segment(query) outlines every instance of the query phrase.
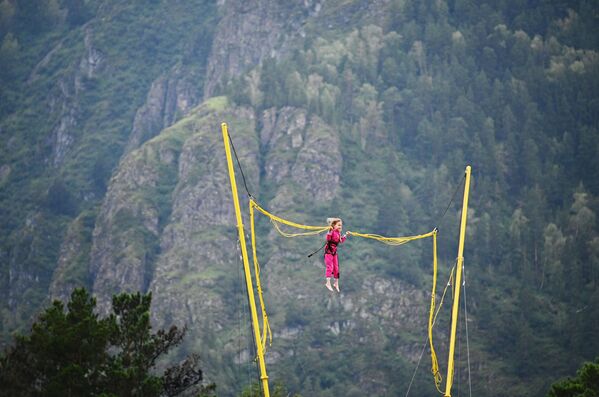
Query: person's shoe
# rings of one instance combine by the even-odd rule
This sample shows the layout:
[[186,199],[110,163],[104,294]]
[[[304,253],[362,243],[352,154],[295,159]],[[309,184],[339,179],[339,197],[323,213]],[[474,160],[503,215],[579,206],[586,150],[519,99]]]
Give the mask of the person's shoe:
[[335,288],[337,292],[341,292],[340,291],[338,284],[334,284],[334,288]]
[[334,291],[330,284],[328,283],[325,284],[325,285],[327,289],[333,292]]

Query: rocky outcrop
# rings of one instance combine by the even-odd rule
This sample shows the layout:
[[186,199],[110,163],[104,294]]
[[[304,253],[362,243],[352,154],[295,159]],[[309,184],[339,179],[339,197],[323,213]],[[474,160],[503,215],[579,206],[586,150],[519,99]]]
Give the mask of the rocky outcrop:
[[51,300],[57,299],[67,303],[74,288],[84,287],[89,288],[89,280],[88,265],[90,256],[91,240],[91,234],[95,218],[95,213],[86,211],[73,220],[69,226],[65,237],[62,242],[59,252],[59,256],[49,289],[49,296]]
[[197,83],[201,76],[195,68],[178,66],[172,68],[170,72],[157,78],[152,84],[148,93],[145,104],[137,110],[134,121],[133,126],[125,152],[128,153],[156,135],[162,130],[173,124],[177,119],[187,114],[190,109],[198,105],[202,95],[201,90]]
[[99,310],[107,310],[112,294],[125,291],[145,291],[152,276],[152,264],[157,252],[160,229],[161,202],[154,195],[163,196],[169,193],[172,175],[177,168],[176,145],[172,148],[172,141],[165,139],[153,141],[126,156],[113,177],[98,216],[93,236],[93,243],[91,252],[90,271],[93,281],[93,289],[97,297]]
[[58,82],[57,91],[50,100],[50,110],[51,114],[59,114],[58,119],[52,131],[48,143],[52,146],[51,165],[58,166],[63,162],[68,150],[74,142],[74,130],[77,125],[77,115],[79,111],[74,96],[73,88],[70,81],[66,80],[62,80]]
[[57,248],[64,234],[62,225],[59,220],[41,212],[33,212],[27,216],[22,227],[9,236],[10,249],[0,248],[0,259],[6,266],[0,276],[0,284],[4,286],[2,290],[2,298],[8,315],[2,317],[2,329],[14,329],[22,324],[27,323],[44,302],[46,293],[53,268],[49,268],[40,258],[46,258],[50,261],[57,260]]
[[[97,297],[99,310],[106,311],[109,307],[110,300],[113,294],[125,291],[143,291],[147,288],[146,273],[150,271],[148,260],[155,248],[158,232],[159,210],[153,201],[139,195],[142,190],[155,190],[159,182],[158,170],[148,164],[147,158],[156,154],[153,147],[147,147],[135,152],[122,163],[119,170],[113,178],[100,211],[93,237],[90,266],[90,273],[94,281],[93,290]],[[168,166],[169,158],[164,165]]]
[[[92,29],[88,27],[85,31],[84,40],[84,52],[77,65],[73,67],[73,72],[59,79],[55,87],[48,96],[49,114],[58,116],[48,140],[52,150],[50,161],[52,165],[59,166],[64,162],[66,154],[76,140],[80,110],[79,105],[79,98],[85,88],[84,80],[94,78],[104,65],[105,55],[93,45]],[[35,69],[41,68],[47,64],[54,53],[59,50],[62,44],[60,44],[50,52]],[[30,81],[35,80],[36,71],[33,71]]]
[[[300,35],[304,19],[315,6],[308,2],[296,0],[289,2],[280,2],[269,0],[232,0],[223,2],[222,9],[223,16],[218,25],[207,67],[206,78],[204,89],[204,99],[214,95],[218,86],[230,79],[238,76],[259,64],[266,58],[277,58],[286,53],[289,49],[291,41]],[[294,12],[294,18],[289,18],[289,14]]]
[[234,108],[208,115],[196,124],[194,134],[185,141],[179,159],[177,183],[173,193],[172,213],[169,224],[165,229],[161,239],[161,255],[157,262],[154,277],[150,288],[155,299],[153,317],[158,324],[186,324],[191,328],[197,329],[207,326],[219,329],[227,326],[230,308],[227,304],[226,290],[223,284],[235,272],[238,263],[237,242],[235,235],[235,219],[220,127],[221,120],[227,120],[239,156],[251,186],[258,186],[258,143],[255,133],[255,119],[252,111],[245,108]]
[[301,200],[308,197],[322,203],[330,202],[335,196],[339,190],[342,164],[339,133],[317,116],[308,116],[306,110],[288,107],[277,110],[273,108],[265,111],[262,117],[261,143],[265,152],[264,169],[266,182],[277,184],[279,190],[269,204],[271,209],[278,210],[293,207],[293,200]]
[[[94,282],[93,287],[100,309],[106,309],[112,295],[121,291],[151,290],[155,297],[155,321],[162,324],[172,321],[182,324],[195,321],[200,310],[196,305],[203,305],[212,299],[214,311],[221,307],[217,294],[210,298],[198,295],[211,288],[186,288],[187,282],[201,287],[203,278],[210,285],[214,278],[206,276],[206,269],[224,269],[234,256],[235,242],[227,238],[223,244],[219,236],[235,224],[220,131],[220,121],[228,120],[235,141],[239,147],[238,153],[253,178],[248,181],[257,187],[258,164],[258,150],[253,112],[243,108],[228,108],[224,98],[214,98],[191,112],[188,116],[125,156],[112,180],[99,214],[93,236],[90,271]],[[188,299],[181,299],[189,293]]]

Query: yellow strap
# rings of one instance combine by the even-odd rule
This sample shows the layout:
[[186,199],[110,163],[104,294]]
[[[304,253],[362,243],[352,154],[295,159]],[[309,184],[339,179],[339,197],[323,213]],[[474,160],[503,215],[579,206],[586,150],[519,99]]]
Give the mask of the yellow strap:
[[[257,256],[254,209],[268,217],[278,233],[285,237],[292,238],[294,237],[316,235],[324,232],[330,230],[330,226],[315,226],[299,224],[277,216],[267,211],[259,205],[251,198],[249,203],[250,215],[251,237],[253,261],[256,278],[256,283],[262,314],[262,334],[260,338],[264,352],[266,349],[266,340],[269,339],[270,344],[272,344],[272,332],[268,320],[261,286],[260,275],[260,268]],[[428,233],[414,236],[398,237],[387,237],[376,234],[353,232],[347,232],[352,236],[373,239],[388,245],[397,246],[413,241],[430,237],[433,237],[433,285],[431,297],[431,304],[429,316],[429,324],[428,331],[432,364],[431,369],[437,390],[440,390],[440,385],[442,378],[440,373],[436,354],[433,343],[432,333],[433,327],[442,305],[449,283],[445,288],[438,308],[435,313],[435,295],[437,279],[437,231],[436,229]],[[306,232],[295,233],[291,233],[283,231],[280,226],[282,224],[291,227],[306,230]]]
[[433,278],[431,298],[431,303],[429,315],[428,333],[431,352],[431,363],[432,361],[431,369],[436,387],[439,392],[442,379],[439,369],[438,362],[433,343],[433,322],[435,317],[435,300],[437,277],[437,232],[435,229],[433,232]]
[[252,252],[256,283],[262,315],[262,334],[260,338],[264,354],[266,351],[266,341],[268,336],[270,346],[272,343],[272,332],[270,327],[266,310],[261,286],[260,275],[260,267],[258,262],[256,244],[255,227],[253,205],[252,206],[253,200],[250,200],[250,222],[251,236]]
[[[309,230],[314,231],[306,234],[296,234],[299,235],[306,235],[317,234],[329,230],[329,226],[312,226],[300,224],[290,221],[284,219],[272,214],[264,209],[253,200],[250,200],[250,208],[254,208],[262,213],[273,221],[293,227],[300,229]],[[290,236],[295,236],[294,234]]]
[[[436,388],[440,394],[444,394],[440,388],[442,379],[439,369],[438,362],[432,339],[432,332],[446,295],[449,286],[453,284],[453,279],[455,268],[454,264],[440,300],[438,308],[435,313],[435,296],[437,273],[437,262],[435,254],[433,265],[433,287],[431,299],[431,307],[429,315],[429,339],[431,350],[431,369],[434,379]],[[434,252],[436,252],[436,241],[434,241]],[[437,240],[435,236],[433,240]]]
[[329,230],[329,227],[323,228],[321,229],[298,233],[288,233],[283,231],[280,227],[278,222],[271,218],[271,222],[279,234],[280,234],[285,237],[289,238],[305,236],[316,235],[324,232]]
[[389,245],[397,246],[402,245],[415,240],[431,237],[435,231],[430,232],[425,234],[413,236],[399,237],[389,237],[381,236],[376,234],[372,234],[362,233],[350,231],[351,232],[347,232],[349,235],[371,239],[373,239]]
[[455,263],[453,267],[451,270],[450,275],[447,282],[442,295],[439,306],[438,307],[433,320],[433,326],[435,325],[437,317],[443,304],[446,293],[449,286],[453,284],[453,280],[455,269]]

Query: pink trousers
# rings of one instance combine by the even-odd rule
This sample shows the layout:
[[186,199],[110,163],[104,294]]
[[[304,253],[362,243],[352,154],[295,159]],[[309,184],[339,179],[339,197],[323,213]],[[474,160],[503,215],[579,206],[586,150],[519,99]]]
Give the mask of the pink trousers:
[[339,270],[338,257],[337,255],[325,254],[324,257],[326,268],[326,277],[328,278],[333,277],[336,279],[340,278],[339,277]]

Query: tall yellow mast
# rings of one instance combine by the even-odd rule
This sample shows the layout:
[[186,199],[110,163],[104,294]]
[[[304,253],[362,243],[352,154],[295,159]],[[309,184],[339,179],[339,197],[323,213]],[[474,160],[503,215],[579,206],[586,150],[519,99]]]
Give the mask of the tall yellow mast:
[[255,302],[253,285],[250,270],[244,230],[241,214],[237,188],[230,147],[229,142],[229,137],[226,123],[222,123],[221,126],[231,186],[232,194],[235,210],[237,225],[243,260],[244,271],[252,319],[253,332],[255,340],[258,361],[260,370],[261,380],[264,397],[270,397],[269,390],[268,379],[264,357],[264,353],[260,339],[260,333],[257,310]]
[[451,389],[453,381],[454,367],[454,357],[458,316],[459,301],[461,288],[462,269],[464,260],[463,255],[464,247],[467,216],[470,182],[471,167],[467,165],[465,172],[465,181],[462,212],[459,241],[456,269],[455,288],[452,312],[452,318],[450,339],[448,365],[446,380],[446,388],[444,396],[447,397],[451,397]]

